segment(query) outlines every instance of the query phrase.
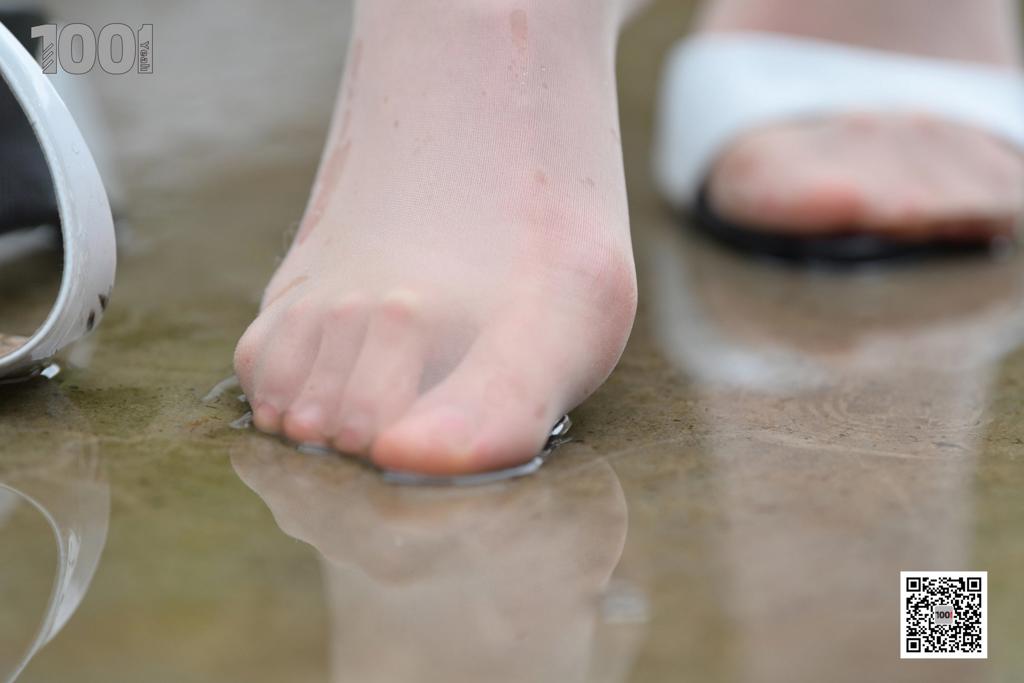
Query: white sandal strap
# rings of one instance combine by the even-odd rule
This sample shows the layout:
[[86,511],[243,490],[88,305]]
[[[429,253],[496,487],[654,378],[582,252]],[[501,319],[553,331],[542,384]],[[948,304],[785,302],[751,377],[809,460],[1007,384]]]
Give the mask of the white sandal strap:
[[677,206],[688,205],[694,200],[714,160],[732,140],[744,132],[770,123],[806,117],[865,111],[926,113],[985,130],[1024,150],[1024,79],[1019,72],[966,62],[918,57],[815,40],[756,33],[708,34],[683,41],[669,54],[663,79],[653,157],[655,179],[664,195]]
[[24,111],[40,143],[53,180],[61,222],[64,257],[62,279],[57,301],[42,326],[21,346],[10,354],[0,357],[0,377],[14,375],[39,365],[98,324],[113,286],[116,261],[115,237],[110,206],[97,168],[85,142],[70,113],[40,67],[7,28],[0,25],[0,72]]

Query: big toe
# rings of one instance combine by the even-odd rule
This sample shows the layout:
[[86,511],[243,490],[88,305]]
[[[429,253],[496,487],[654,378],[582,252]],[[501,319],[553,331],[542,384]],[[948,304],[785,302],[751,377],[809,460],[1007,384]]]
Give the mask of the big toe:
[[586,392],[579,381],[590,368],[581,363],[565,340],[572,338],[555,331],[513,319],[482,334],[463,360],[447,378],[417,401],[404,417],[382,433],[373,446],[372,460],[385,469],[440,475],[460,474],[499,469],[526,462],[539,452],[558,418],[575,404],[574,397]]

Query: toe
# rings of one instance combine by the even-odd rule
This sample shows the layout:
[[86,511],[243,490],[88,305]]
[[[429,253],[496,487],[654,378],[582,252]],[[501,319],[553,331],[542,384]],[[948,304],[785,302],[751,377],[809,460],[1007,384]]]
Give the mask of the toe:
[[416,397],[423,371],[426,348],[423,307],[417,296],[410,292],[398,292],[384,298],[371,315],[362,349],[350,376],[337,414],[332,443],[339,451],[356,454],[367,453],[375,435],[398,418],[412,403]]
[[743,139],[725,153],[710,176],[709,189],[712,204],[720,215],[740,224],[783,232],[833,232],[846,229],[862,215],[865,202],[863,189],[852,174],[837,166],[824,154],[810,153],[821,144],[809,136],[804,140],[797,132],[770,132],[753,134],[747,139]]
[[483,332],[466,356],[447,379],[418,400],[404,417],[380,434],[373,447],[372,460],[387,469],[435,474],[456,474],[501,468],[527,461],[539,452],[555,420],[575,403],[575,398],[593,389],[581,387],[580,377],[594,376],[594,368],[582,360],[590,355],[577,352],[567,340],[575,338],[542,312],[535,311],[524,315],[511,317]]
[[329,425],[358,354],[365,334],[368,306],[365,297],[353,295],[320,310],[320,341],[299,391],[283,418],[284,433],[291,440],[302,443],[327,444]]
[[869,116],[864,115],[778,125],[739,137],[721,156],[709,176],[710,201],[720,214],[740,224],[769,231],[822,235],[858,230],[906,240],[989,238],[1004,233],[1024,212],[1024,160],[1006,145],[977,130],[957,124],[911,116]]
[[862,190],[855,181],[844,174],[823,174],[816,176],[811,175],[794,180],[788,191],[779,192],[778,200],[771,208],[775,223],[803,231],[813,228],[828,232],[848,229],[864,215],[865,198]]
[[253,324],[265,329],[255,330],[251,339],[243,338],[236,353],[236,367],[239,371],[242,384],[254,412],[254,424],[261,430],[273,433],[281,432],[281,418],[303,384],[319,342],[319,321],[315,307],[307,296],[296,300],[281,310],[266,314],[271,326],[266,326],[267,321],[258,321]]

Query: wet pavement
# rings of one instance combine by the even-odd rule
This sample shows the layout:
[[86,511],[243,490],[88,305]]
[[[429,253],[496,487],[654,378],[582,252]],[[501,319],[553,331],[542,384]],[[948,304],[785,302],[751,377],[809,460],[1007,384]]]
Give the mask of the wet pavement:
[[[659,55],[685,28],[685,11],[671,2],[659,4],[624,36],[621,55],[623,132],[641,290],[641,312],[627,352],[610,381],[574,415],[573,439],[536,476],[472,490],[393,487],[351,461],[305,454],[229,423],[245,412],[233,391],[202,400],[231,370],[231,352],[304,206],[327,124],[344,46],[345,8],[316,2],[211,10],[194,0],[169,7],[123,0],[63,14],[98,27],[112,21],[155,24],[156,66],[153,76],[87,76],[103,94],[123,193],[119,279],[104,325],[69,354],[58,377],[0,390],[0,681],[57,625],[64,629],[29,662],[20,682],[284,681],[1016,681],[1024,678],[1024,532],[1024,426],[1018,418],[1024,391],[1024,254],[840,272],[795,269],[738,257],[679,228],[651,190],[646,163],[652,98]],[[898,632],[899,571],[928,569],[989,571],[989,660],[956,662],[900,661]],[[22,328],[41,318],[56,277],[36,274],[27,294],[8,270],[1,281],[4,320]]]

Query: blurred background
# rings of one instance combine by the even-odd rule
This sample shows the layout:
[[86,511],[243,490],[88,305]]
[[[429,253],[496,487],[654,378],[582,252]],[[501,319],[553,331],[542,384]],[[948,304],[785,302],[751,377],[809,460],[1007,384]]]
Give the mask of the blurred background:
[[[68,624],[27,666],[20,681],[552,681],[1016,681],[1024,677],[1024,584],[1023,427],[1018,413],[1024,394],[1024,272],[1019,254],[838,273],[790,268],[737,256],[686,231],[657,198],[648,176],[650,133],[660,61],[688,26],[691,2],[657,1],[628,28],[620,44],[619,78],[622,131],[641,292],[641,312],[620,369],[574,416],[574,440],[535,477],[475,491],[391,488],[352,462],[307,456],[271,439],[228,426],[244,412],[234,390],[210,391],[231,373],[231,353],[301,215],[324,141],[346,47],[349,6],[338,2],[67,1],[46,3],[56,23],[154,25],[154,74],[79,76],[97,98],[119,221],[120,256],[117,287],[104,325],[71,351],[54,381],[0,387],[0,529],[0,678],[16,669],[51,616],[62,610]],[[988,570],[990,659],[971,662],[899,661],[899,570]],[[0,314],[24,335],[43,319],[59,280],[52,253],[4,270]],[[62,510],[41,489],[66,491],[55,499],[87,501]],[[97,558],[91,571],[72,573],[78,555]]]

